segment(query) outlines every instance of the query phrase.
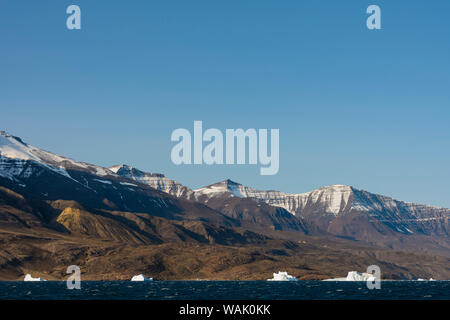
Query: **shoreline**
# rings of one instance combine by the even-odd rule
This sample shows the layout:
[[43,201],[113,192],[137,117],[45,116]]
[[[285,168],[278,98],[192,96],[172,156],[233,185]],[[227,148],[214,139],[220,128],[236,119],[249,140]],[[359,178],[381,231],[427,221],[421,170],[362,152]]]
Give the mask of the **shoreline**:
[[[358,281],[348,280],[308,280],[286,281],[280,280],[282,281],[254,280],[220,280],[202,279],[170,280],[162,280],[154,279],[150,281],[142,281],[120,280],[81,280],[81,282],[122,282],[139,283],[143,282],[147,283],[158,282],[250,282],[278,283],[319,282],[335,282],[344,283],[348,282],[355,283],[366,283],[366,280]],[[450,281],[450,279],[444,280],[406,280],[384,279],[380,279],[377,281],[386,282],[443,282]],[[0,280],[0,283],[5,282],[19,282],[34,283],[57,282],[65,282],[69,280],[65,279],[57,280],[52,279],[54,280],[36,281],[12,280]]]

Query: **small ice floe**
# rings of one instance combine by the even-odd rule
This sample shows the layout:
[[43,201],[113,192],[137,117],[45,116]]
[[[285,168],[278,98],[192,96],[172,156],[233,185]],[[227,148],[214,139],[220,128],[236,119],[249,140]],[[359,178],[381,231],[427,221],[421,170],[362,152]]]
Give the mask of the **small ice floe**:
[[298,281],[298,279],[290,275],[286,272],[282,272],[280,271],[277,273],[273,273],[273,278],[271,279],[266,280],[268,281]]
[[153,281],[153,278],[146,278],[145,275],[141,274],[139,275],[133,276],[131,279],[131,281]]
[[24,280],[25,281],[46,281],[46,280],[39,277],[40,278],[33,278],[30,274],[26,274]]
[[419,278],[415,281],[437,281],[435,279],[431,278],[429,280],[421,278]]
[[322,280],[325,281],[362,281],[366,282],[369,281],[373,281],[378,280],[374,275],[366,273],[362,273],[355,271],[349,271],[347,277],[343,278],[338,278]]

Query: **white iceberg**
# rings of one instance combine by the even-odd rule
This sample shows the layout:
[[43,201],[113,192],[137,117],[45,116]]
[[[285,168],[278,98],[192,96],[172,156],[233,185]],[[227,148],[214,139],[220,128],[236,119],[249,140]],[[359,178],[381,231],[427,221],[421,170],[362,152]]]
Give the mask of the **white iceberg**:
[[374,276],[374,275],[366,273],[362,273],[355,271],[350,271],[347,276],[346,281],[374,281],[378,279]]
[[39,277],[37,278],[33,278],[30,274],[26,274],[24,280],[25,281],[46,281],[46,280]]
[[131,281],[153,281],[153,278],[146,278],[145,275],[141,274],[140,275],[136,275],[132,277]]
[[282,272],[280,271],[277,273],[273,273],[273,278],[271,279],[266,280],[268,281],[298,281],[298,279],[290,275],[286,272]]
[[355,271],[349,271],[347,277],[343,278],[338,278],[322,280],[325,281],[363,281],[365,282],[370,281],[374,281],[378,280],[374,275],[366,273],[362,273]]
[[429,280],[421,278],[419,278],[415,281],[437,281],[435,279],[431,278]]

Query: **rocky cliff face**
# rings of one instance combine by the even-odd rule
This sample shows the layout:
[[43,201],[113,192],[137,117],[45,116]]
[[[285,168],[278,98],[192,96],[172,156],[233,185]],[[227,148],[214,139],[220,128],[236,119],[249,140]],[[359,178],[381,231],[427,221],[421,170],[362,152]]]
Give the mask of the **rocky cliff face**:
[[121,177],[129,179],[149,186],[153,188],[164,192],[174,196],[189,199],[193,199],[194,192],[189,188],[173,180],[166,178],[163,174],[153,173],[148,173],[126,165],[119,165],[108,168],[113,172]]

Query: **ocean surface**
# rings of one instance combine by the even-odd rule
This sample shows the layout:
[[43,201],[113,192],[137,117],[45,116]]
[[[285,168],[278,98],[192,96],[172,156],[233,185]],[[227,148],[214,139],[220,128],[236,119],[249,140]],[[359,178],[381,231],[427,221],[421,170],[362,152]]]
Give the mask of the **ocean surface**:
[[142,282],[120,281],[87,281],[81,282],[81,290],[68,290],[66,282],[60,281],[32,282],[12,282],[2,281],[0,285],[0,300],[149,300],[265,300],[363,300],[450,300],[450,281],[383,281],[380,289],[368,289],[365,282],[336,282],[308,281],[286,282],[250,281],[164,281]]

